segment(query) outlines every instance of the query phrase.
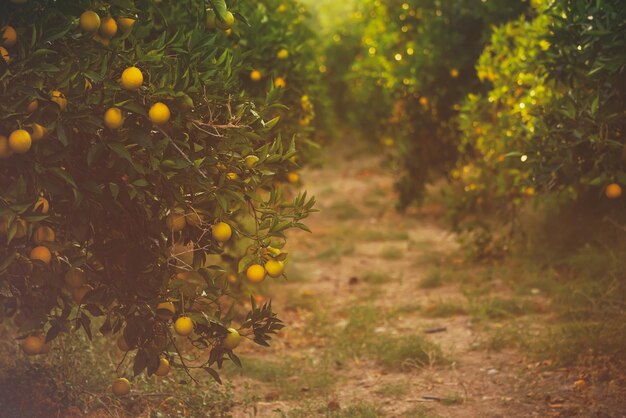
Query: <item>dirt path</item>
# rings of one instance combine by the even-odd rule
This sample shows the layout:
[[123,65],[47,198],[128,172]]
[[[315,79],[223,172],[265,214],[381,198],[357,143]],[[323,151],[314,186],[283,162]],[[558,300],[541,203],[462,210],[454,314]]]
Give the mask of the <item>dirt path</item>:
[[[381,169],[381,158],[352,150],[348,153],[333,150],[322,167],[303,172],[304,187],[318,198],[320,211],[307,221],[314,234],[292,233],[290,244],[289,281],[269,285],[265,290],[287,327],[268,350],[247,344],[241,352],[244,363],[244,374],[230,373],[238,397],[235,417],[304,417],[321,416],[354,417],[505,417],[552,416],[549,403],[540,389],[533,388],[527,377],[528,364],[521,353],[510,350],[489,350],[484,343],[490,339],[481,325],[474,323],[467,311],[467,297],[458,281],[447,280],[441,263],[454,263],[458,249],[453,237],[423,214],[401,215],[394,210],[393,180],[389,169]],[[489,291],[492,296],[508,292],[496,286]],[[438,327],[442,332],[426,333]],[[565,383],[570,376],[559,376]]]

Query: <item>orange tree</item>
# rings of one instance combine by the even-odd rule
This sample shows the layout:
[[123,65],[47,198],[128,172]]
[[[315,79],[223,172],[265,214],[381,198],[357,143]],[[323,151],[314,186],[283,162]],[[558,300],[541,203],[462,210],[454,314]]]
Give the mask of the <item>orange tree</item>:
[[[626,60],[620,46],[624,30],[624,9],[616,2],[602,2],[594,5],[561,1],[549,4],[537,1],[534,6],[533,19],[517,19],[496,29],[476,66],[477,74],[488,88],[484,93],[469,95],[463,103],[459,119],[461,128],[460,159],[451,176],[455,180],[446,194],[454,225],[479,237],[477,253],[498,250],[492,241],[494,230],[507,231],[509,235],[523,231],[516,227],[518,216],[528,205],[528,201],[538,204],[556,201],[561,208],[571,206],[580,220],[579,227],[607,217],[614,222],[624,223],[622,189],[625,181],[623,132],[625,120],[621,111],[624,107],[624,82],[621,76]],[[577,233],[575,239],[588,239],[588,234]]]
[[[282,275],[283,253],[267,248],[276,241],[283,244],[285,229],[306,227],[300,222],[312,209],[314,201],[300,194],[291,202],[284,201],[274,185],[274,176],[296,152],[292,142],[286,146],[279,140],[281,123],[268,117],[276,103],[257,102],[245,93],[238,76],[248,65],[246,48],[233,48],[225,39],[228,33],[206,30],[207,17],[212,13],[222,30],[245,23],[235,4],[226,4],[223,0],[175,2],[140,0],[124,2],[27,0],[1,3],[0,118],[0,314],[14,317],[25,354],[45,353],[57,336],[76,328],[92,338],[93,319],[98,317],[99,332],[116,342],[119,348],[134,355],[133,373],[166,374],[171,363],[190,371],[180,353],[184,339],[198,349],[210,349],[200,366],[218,380],[217,370],[227,357],[239,363],[233,351],[242,336],[264,346],[283,325],[269,305],[253,306],[237,326],[230,324],[234,314],[228,307],[229,285],[219,255],[235,241],[248,240],[250,244],[238,262],[238,271],[256,282]],[[126,394],[130,385],[121,377],[113,386],[114,394]]]
[[[353,16],[360,40],[360,48],[356,54],[352,53],[353,42],[347,42],[347,56],[356,56],[350,67],[353,73],[345,78],[356,103],[354,117],[356,123],[377,140],[395,141],[406,173],[398,184],[401,202],[404,206],[421,197],[426,183],[439,175],[446,173],[456,162],[459,131],[455,119],[458,113],[460,100],[469,92],[480,91],[482,87],[474,71],[474,63],[488,40],[491,26],[526,12],[526,2],[498,1],[494,2],[416,0],[397,0],[360,2]],[[341,54],[342,48],[332,47],[328,53]],[[343,61],[329,57],[329,61],[341,65]],[[345,36],[336,38],[337,43],[343,38],[354,39]]]

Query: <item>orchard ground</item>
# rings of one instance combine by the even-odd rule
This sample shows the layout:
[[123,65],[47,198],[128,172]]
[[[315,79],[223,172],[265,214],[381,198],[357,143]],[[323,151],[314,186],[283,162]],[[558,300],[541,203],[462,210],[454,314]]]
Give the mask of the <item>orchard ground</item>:
[[528,274],[529,269],[512,260],[502,264],[468,262],[455,239],[439,222],[444,213],[436,201],[404,214],[395,211],[394,176],[381,157],[362,147],[336,145],[302,174],[305,189],[318,197],[320,210],[307,222],[314,233],[290,233],[288,281],[268,278],[259,289],[264,298],[270,298],[287,327],[274,338],[271,348],[262,348],[245,341],[238,350],[244,366],[241,370],[230,364],[225,370],[222,388],[211,382],[209,375],[195,374],[202,386],[197,386],[179,369],[165,378],[136,379],[130,396],[112,399],[108,385],[114,372],[101,363],[115,364],[123,355],[100,337],[92,346],[76,335],[76,341],[60,341],[48,359],[24,360],[12,338],[3,338],[0,383],[0,407],[5,411],[19,411],[37,404],[46,411],[62,411],[60,416],[119,417],[159,416],[310,417],[496,417],[596,416],[620,417],[626,407],[626,381],[623,371],[600,358],[579,353],[577,366],[561,367],[559,355],[545,355],[559,337],[553,330],[560,326],[550,292],[542,285],[543,279]]

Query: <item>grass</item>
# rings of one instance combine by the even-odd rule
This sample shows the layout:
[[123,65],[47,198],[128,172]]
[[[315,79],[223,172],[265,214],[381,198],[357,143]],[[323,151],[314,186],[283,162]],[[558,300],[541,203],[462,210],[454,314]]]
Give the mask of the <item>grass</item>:
[[378,388],[375,392],[377,394],[384,397],[395,398],[401,398],[405,396],[408,392],[408,386],[406,382],[392,382]]
[[390,278],[386,275],[382,273],[376,272],[369,272],[362,276],[361,280],[366,283],[375,285],[379,285],[388,282]]
[[355,235],[359,240],[364,241],[402,241],[410,239],[408,232],[404,231],[374,230],[365,229],[357,231]]
[[358,208],[348,201],[337,201],[326,210],[339,220],[346,220],[359,219],[363,217],[363,214]]
[[441,418],[441,416],[436,414],[432,413],[430,409],[421,405],[417,405],[402,413],[401,417],[404,418]]
[[428,341],[419,335],[407,335],[395,336],[392,329],[387,332],[377,332],[382,320],[387,314],[370,305],[364,305],[353,308],[349,312],[348,323],[343,331],[337,337],[332,351],[332,355],[345,359],[356,357],[369,357],[374,359],[382,366],[391,370],[402,370],[408,368],[420,367],[428,365],[444,363],[444,357],[439,346]]
[[423,310],[423,315],[427,317],[436,318],[445,318],[454,316],[465,315],[467,314],[467,309],[462,305],[458,303],[450,302],[441,302],[434,304],[427,307]]
[[420,282],[420,288],[425,289],[432,289],[436,288],[441,287],[443,283],[441,271],[440,269],[434,269],[429,272]]
[[302,397],[303,389],[313,396],[321,396],[329,393],[336,381],[328,365],[324,362],[314,362],[309,359],[295,359],[285,358],[278,362],[270,361],[249,357],[241,357],[243,368],[239,369],[229,364],[224,369],[226,374],[231,375],[238,374],[262,382],[270,384],[278,392],[281,399],[298,399]]
[[331,245],[316,255],[316,258],[320,260],[325,260],[340,261],[341,257],[354,254],[355,250],[355,246],[353,244],[339,241],[333,241]]
[[471,304],[471,313],[473,318],[477,320],[485,320],[483,319],[497,320],[521,316],[536,311],[536,309],[531,303],[514,298],[508,298],[492,297],[473,300]]
[[398,260],[404,258],[404,251],[396,247],[386,247],[381,250],[380,257],[386,260]]

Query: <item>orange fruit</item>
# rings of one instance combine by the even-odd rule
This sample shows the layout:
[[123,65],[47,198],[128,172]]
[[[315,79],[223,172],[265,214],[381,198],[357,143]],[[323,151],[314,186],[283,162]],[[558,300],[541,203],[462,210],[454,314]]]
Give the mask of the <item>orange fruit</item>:
[[176,333],[182,336],[186,336],[190,335],[193,331],[193,322],[190,318],[185,316],[181,316],[176,320],[174,325],[174,329]]
[[140,88],[144,80],[143,75],[140,69],[136,67],[128,67],[122,72],[121,79],[121,84],[124,89],[129,90],[136,90]]
[[11,60],[11,59],[10,55],[6,48],[0,46],[0,54],[4,60],[6,64],[9,64]]
[[256,70],[253,70],[250,74],[250,79],[253,81],[257,82],[261,80],[262,79],[262,75],[260,71]]
[[117,32],[118,28],[116,21],[111,17],[107,17],[101,20],[101,24],[99,30],[99,34],[104,37],[109,39],[115,36]]
[[135,19],[126,17],[118,17],[117,19],[117,23],[121,30],[125,32],[131,28],[134,24],[136,21]]
[[616,183],[612,183],[608,185],[607,185],[605,190],[605,194],[607,198],[611,199],[615,199],[619,198],[622,194],[622,189],[620,185]]
[[241,341],[241,337],[237,330],[233,328],[228,328],[228,333],[222,342],[222,346],[227,349],[233,350],[235,348],[239,345]]
[[52,91],[51,94],[51,101],[57,104],[59,107],[61,111],[65,111],[68,103],[66,98],[65,97],[62,92],[58,91]]
[[231,238],[232,234],[232,229],[229,224],[223,222],[219,222],[212,227],[212,235],[215,240],[219,242],[226,242]]
[[168,122],[171,116],[170,110],[168,106],[161,102],[156,102],[149,110],[148,115],[150,120],[156,125],[162,125]]
[[37,123],[33,123],[31,126],[32,133],[31,134],[31,139],[34,141],[38,141],[46,137],[46,136],[48,132],[47,128]]
[[104,123],[106,127],[112,130],[116,130],[121,128],[124,123],[124,118],[122,112],[119,108],[114,107],[107,109],[104,115]]
[[92,11],[84,11],[80,17],[79,24],[82,29],[87,32],[96,32],[100,28],[101,22],[100,18],[98,14]]
[[37,260],[41,261],[46,264],[50,264],[52,259],[52,255],[50,251],[47,247],[43,246],[37,246],[32,249],[29,256],[31,260]]
[[78,288],[83,286],[86,282],[86,276],[85,272],[81,269],[76,267],[71,267],[66,273],[64,277],[64,281],[67,286],[71,288]]
[[278,277],[283,273],[284,265],[282,261],[272,260],[273,259],[269,260],[265,263],[265,269],[267,273],[270,277],[274,278]]
[[17,34],[15,30],[12,26],[7,25],[0,29],[0,38],[2,38],[2,44],[7,47],[12,47],[16,44],[17,40]]
[[82,302],[86,294],[91,290],[92,290],[92,287],[88,285],[82,285],[82,286],[71,289],[71,294],[72,298],[76,304],[80,305]]
[[254,264],[250,266],[249,266],[247,270],[246,271],[246,276],[248,280],[254,283],[259,283],[263,281],[265,277],[266,272],[263,266],[259,264]]
[[162,302],[157,305],[156,309],[157,315],[160,319],[165,321],[171,319],[173,316],[175,312],[175,305],[170,301],[166,301],[168,302]]
[[32,335],[25,338],[21,343],[21,347],[25,354],[31,356],[29,355],[34,355],[41,354],[44,347],[45,341],[45,337],[42,335]]
[[157,369],[154,374],[158,376],[165,376],[169,373],[170,369],[169,361],[165,358],[161,357],[159,361],[159,365]]
[[172,212],[166,218],[166,224],[168,228],[173,232],[181,231],[186,225],[186,221],[184,213]]
[[35,231],[33,235],[33,243],[40,245],[45,242],[54,242],[56,237],[54,231],[51,227],[47,226],[39,226]]
[[130,393],[131,386],[129,381],[125,378],[119,378],[114,380],[112,384],[112,393],[117,396],[124,396]]
[[8,138],[2,135],[0,135],[0,159],[6,159],[10,157],[13,153],[13,150],[10,148]]
[[41,196],[37,199],[37,200],[33,206],[33,211],[35,212],[39,212],[43,214],[47,214],[49,210],[49,203],[47,199]]
[[282,77],[277,77],[274,82],[275,89],[276,88],[285,88],[286,86],[286,80]]
[[9,146],[13,152],[20,154],[25,153],[29,151],[32,145],[32,139],[28,131],[22,129],[18,129],[11,133],[8,140]]

